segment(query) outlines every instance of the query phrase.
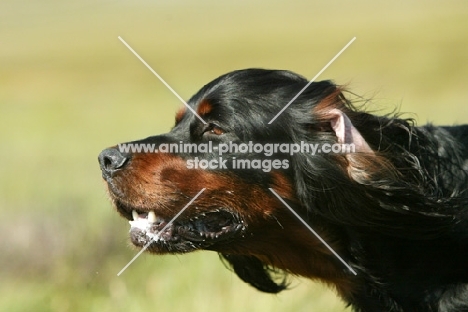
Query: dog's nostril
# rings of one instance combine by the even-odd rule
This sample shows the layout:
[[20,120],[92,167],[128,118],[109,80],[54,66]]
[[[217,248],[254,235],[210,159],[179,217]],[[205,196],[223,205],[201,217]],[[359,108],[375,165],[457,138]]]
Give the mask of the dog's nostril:
[[112,161],[110,157],[104,157],[103,160],[103,164],[101,164],[101,168],[103,166],[105,168],[110,168],[112,165]]
[[124,167],[128,160],[129,160],[129,156],[121,153],[120,151],[114,148],[108,148],[101,152],[98,158],[102,172],[104,178],[110,178],[114,172]]

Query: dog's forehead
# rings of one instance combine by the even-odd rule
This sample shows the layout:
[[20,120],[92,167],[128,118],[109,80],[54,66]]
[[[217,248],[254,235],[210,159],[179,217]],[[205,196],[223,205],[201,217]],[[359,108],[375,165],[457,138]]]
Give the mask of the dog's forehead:
[[291,72],[282,70],[250,69],[244,69],[231,72],[223,75],[213,80],[205,85],[194,95],[192,99],[194,103],[198,103],[202,98],[221,99],[239,99],[247,97],[253,97],[261,95],[265,95],[277,89],[290,85],[298,85],[304,86],[308,81],[301,76]]
[[[219,77],[205,85],[188,100],[189,108],[182,107],[176,114],[176,124],[188,122],[194,127],[203,121],[207,123],[213,122],[221,126],[231,125],[233,130],[244,132],[234,124],[243,125],[247,128],[251,125],[266,125],[278,112],[282,112],[270,129],[289,123],[299,115],[307,115],[312,112],[312,107],[337,87],[329,81],[314,82],[309,85],[307,80],[301,76],[287,71],[255,69],[248,69],[229,73]],[[287,105],[287,109],[283,110]]]

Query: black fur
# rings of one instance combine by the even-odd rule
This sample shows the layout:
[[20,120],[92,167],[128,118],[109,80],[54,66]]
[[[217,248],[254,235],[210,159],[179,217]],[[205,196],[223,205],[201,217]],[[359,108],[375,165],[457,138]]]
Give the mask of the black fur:
[[[372,148],[392,166],[392,170],[373,173],[372,177],[351,179],[338,167],[330,156],[299,154],[292,158],[296,194],[311,216],[318,215],[339,228],[348,245],[346,252],[362,283],[359,294],[347,299],[356,311],[468,311],[468,199],[467,194],[468,126],[448,127],[414,127],[412,121],[389,117],[377,117],[357,110],[342,96],[344,107],[356,127]],[[228,119],[233,131],[244,141],[254,140],[258,141],[267,140],[273,136],[283,142],[313,141],[318,142],[336,142],[332,132],[312,133],[308,130],[320,123],[311,112],[316,104],[335,90],[335,85],[327,81],[312,84],[271,126],[265,123],[307,83],[305,79],[289,72],[278,71],[248,70],[234,72],[221,77],[202,89],[196,97],[206,98],[230,109],[221,116]],[[241,261],[226,257],[243,280],[249,280],[249,270],[241,274]],[[272,288],[258,285],[252,285],[267,292]]]
[[[309,255],[299,248],[296,255],[305,262],[285,265],[287,258],[272,240],[266,248],[261,235],[269,231],[288,236],[290,231],[281,232],[285,215],[283,210],[274,210],[267,221],[254,204],[256,198],[232,190],[237,199],[224,202],[227,193],[216,193],[216,185],[210,199],[216,199],[245,221],[246,229],[242,237],[231,239],[228,244],[202,248],[218,251],[241,279],[264,292],[277,293],[286,287],[285,281],[275,282],[270,268],[278,264],[283,265],[282,270],[335,284],[341,297],[357,311],[468,311],[468,126],[438,127],[431,125],[416,127],[413,121],[395,116],[377,116],[356,108],[345,96],[345,92],[330,81],[314,82],[271,124],[267,124],[308,82],[305,78],[287,71],[249,69],[227,73],[206,85],[187,102],[196,110],[203,100],[210,104],[209,112],[203,116],[208,125],[203,125],[194,115],[186,111],[169,134],[147,139],[140,142],[178,142],[182,140],[192,142],[204,142],[207,132],[214,127],[222,129],[222,135],[207,135],[213,141],[295,143],[299,142],[336,143],[339,139],[329,115],[332,110],[339,111],[348,118],[371,149],[351,154],[312,154],[302,153],[281,156],[289,161],[290,167],[279,172],[286,181],[290,181],[292,192],[284,199],[314,227],[333,241],[340,254],[358,274],[354,276],[333,257],[313,253],[315,266],[327,267],[327,261],[337,268],[334,275],[320,275],[323,271],[310,268]],[[274,199],[268,191],[274,178],[271,174],[256,170],[235,170],[227,174],[220,172],[219,177],[236,176],[236,182],[260,189]],[[269,223],[257,231],[247,220]],[[120,212],[128,218],[129,212],[122,208]],[[230,159],[241,155],[229,154]],[[183,155],[185,160],[193,155]]]

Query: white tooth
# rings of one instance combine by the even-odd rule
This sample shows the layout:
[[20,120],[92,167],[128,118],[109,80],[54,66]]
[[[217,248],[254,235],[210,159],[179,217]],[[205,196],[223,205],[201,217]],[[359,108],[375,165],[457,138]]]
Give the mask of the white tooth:
[[137,212],[134,210],[132,210],[132,216],[134,221],[138,220],[139,216]]
[[156,222],[157,218],[156,219],[156,215],[154,211],[150,211],[148,214],[148,218],[147,216],[148,222],[152,223]]

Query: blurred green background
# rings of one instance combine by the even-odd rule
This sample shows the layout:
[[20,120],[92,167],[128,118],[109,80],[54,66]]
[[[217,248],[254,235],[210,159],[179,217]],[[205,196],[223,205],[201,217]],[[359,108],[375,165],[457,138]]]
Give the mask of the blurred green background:
[[259,293],[242,282],[221,263],[215,253],[203,252],[180,256],[142,256],[118,278],[117,273],[136,253],[127,240],[128,224],[114,212],[107,198],[97,162],[97,155],[105,147],[169,130],[180,103],[116,37],[121,36],[186,100],[208,81],[231,70],[250,67],[290,69],[311,79],[354,35],[357,40],[319,78],[346,84],[355,93],[375,99],[367,108],[379,112],[398,110],[423,123],[450,124],[468,122],[468,7],[466,1],[358,1],[188,1],[176,0],[114,1],[2,0],[0,4],[0,238],[0,311],[345,311],[345,307],[329,289],[307,280],[292,278],[292,289],[275,296]]

